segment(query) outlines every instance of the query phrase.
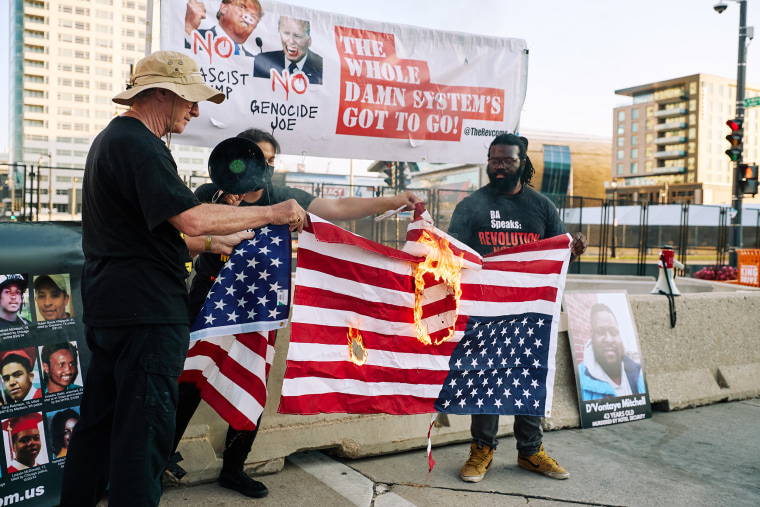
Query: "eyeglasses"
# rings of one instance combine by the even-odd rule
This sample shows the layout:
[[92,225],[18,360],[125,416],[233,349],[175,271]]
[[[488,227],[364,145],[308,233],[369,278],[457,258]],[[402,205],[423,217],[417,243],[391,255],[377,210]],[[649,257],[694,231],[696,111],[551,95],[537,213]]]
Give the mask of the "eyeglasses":
[[492,167],[497,167],[502,166],[506,167],[515,165],[519,163],[521,159],[516,157],[507,157],[505,158],[488,158],[488,164]]

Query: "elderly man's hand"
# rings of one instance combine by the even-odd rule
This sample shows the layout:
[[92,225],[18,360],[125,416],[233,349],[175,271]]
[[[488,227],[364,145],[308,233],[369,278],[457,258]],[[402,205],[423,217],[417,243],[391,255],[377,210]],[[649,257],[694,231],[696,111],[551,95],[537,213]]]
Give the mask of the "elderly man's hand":
[[307,215],[306,211],[293,199],[288,200],[271,206],[271,210],[273,215],[272,223],[276,225],[287,224],[290,231],[296,230],[300,233],[306,224]]
[[254,238],[255,233],[252,231],[244,231],[233,234],[218,236],[211,236],[211,252],[215,254],[230,255],[236,246],[243,241]]
[[575,257],[582,255],[586,251],[587,245],[587,241],[585,236],[582,233],[578,232],[573,235],[573,240],[571,246],[572,256]]

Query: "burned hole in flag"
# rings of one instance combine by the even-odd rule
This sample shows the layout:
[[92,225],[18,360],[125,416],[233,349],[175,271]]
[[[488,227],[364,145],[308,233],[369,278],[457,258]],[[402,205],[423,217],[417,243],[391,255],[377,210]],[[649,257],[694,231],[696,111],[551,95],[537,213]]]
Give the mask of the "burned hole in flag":
[[359,330],[349,326],[349,331],[347,334],[348,338],[349,356],[351,361],[356,365],[360,366],[366,363],[368,356],[368,352],[364,345],[362,336]]
[[424,261],[414,267],[415,294],[414,320],[417,339],[422,343],[428,345],[438,345],[451,339],[455,332],[454,325],[458,314],[460,298],[462,294],[460,276],[463,261],[461,256],[455,256],[445,238],[435,237],[424,230],[417,242],[430,247],[429,252]]

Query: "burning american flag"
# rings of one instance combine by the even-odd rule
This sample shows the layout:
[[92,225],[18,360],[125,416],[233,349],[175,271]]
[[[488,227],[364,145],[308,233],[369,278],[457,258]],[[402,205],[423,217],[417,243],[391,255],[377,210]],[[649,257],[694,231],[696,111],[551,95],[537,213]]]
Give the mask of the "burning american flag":
[[403,252],[374,243],[310,215],[311,224],[300,236],[290,344],[279,412],[303,414],[328,413],[366,413],[413,414],[433,412],[550,415],[555,368],[554,361],[561,299],[570,257],[571,238],[568,234],[498,252],[484,258],[434,227],[428,213],[416,213]]

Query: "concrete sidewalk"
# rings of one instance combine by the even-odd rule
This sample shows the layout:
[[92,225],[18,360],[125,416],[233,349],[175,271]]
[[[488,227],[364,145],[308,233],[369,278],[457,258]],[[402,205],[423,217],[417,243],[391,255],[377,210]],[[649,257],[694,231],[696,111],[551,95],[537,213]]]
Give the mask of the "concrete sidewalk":
[[425,449],[355,460],[336,459],[315,451],[291,455],[280,473],[257,477],[269,487],[270,494],[262,500],[249,499],[212,483],[199,486],[168,488],[161,501],[161,507],[190,506],[292,506],[305,505],[351,506],[446,506],[450,505],[503,506],[593,505],[600,506],[760,506],[760,399],[724,403],[674,412],[655,412],[652,419],[590,430],[568,429],[545,433],[545,449],[572,474],[569,480],[554,480],[517,468],[514,437],[502,437],[491,469],[481,483],[465,483],[459,479],[459,470],[468,456],[469,444],[458,444],[432,448],[436,467],[428,477]]

